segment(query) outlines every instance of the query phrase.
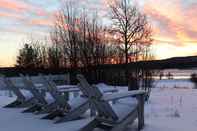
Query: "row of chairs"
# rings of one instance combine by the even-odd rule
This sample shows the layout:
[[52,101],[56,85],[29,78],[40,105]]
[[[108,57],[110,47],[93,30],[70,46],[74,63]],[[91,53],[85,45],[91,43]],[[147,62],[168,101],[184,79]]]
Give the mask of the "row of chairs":
[[[60,118],[54,122],[59,123],[79,119],[83,114],[89,110],[91,111],[91,115],[95,118],[80,130],[82,131],[91,131],[97,128],[108,129],[106,130],[117,131],[124,130],[128,125],[134,122],[134,120],[138,118],[138,130],[142,129],[144,125],[144,96],[145,92],[141,90],[133,91],[127,91],[117,92],[117,89],[109,89],[111,88],[104,89],[94,85],[90,85],[84,77],[83,75],[77,75],[77,79],[79,82],[78,86],[71,88],[66,88],[62,91],[58,87],[53,81],[53,80],[42,75],[39,75],[42,85],[38,87],[35,83],[34,84],[29,76],[20,75],[25,87],[24,89],[20,89],[15,86],[10,79],[5,77],[3,78],[6,85],[9,90],[13,91],[17,98],[15,101],[5,106],[5,108],[20,107],[27,107],[23,112],[32,112],[38,114],[48,113],[42,119],[49,119]],[[65,95],[62,95],[62,92],[67,93],[71,91],[80,91],[80,95],[72,99],[65,98]],[[31,94],[26,95],[22,92],[27,89]],[[46,98],[48,93],[53,99]],[[116,99],[119,102],[114,102]],[[113,101],[113,105],[111,102]]]

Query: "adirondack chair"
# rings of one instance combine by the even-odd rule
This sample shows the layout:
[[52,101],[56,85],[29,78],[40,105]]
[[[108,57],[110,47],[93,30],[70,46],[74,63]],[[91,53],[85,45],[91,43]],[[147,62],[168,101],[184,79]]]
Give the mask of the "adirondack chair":
[[33,95],[29,93],[28,95],[24,95],[21,90],[17,87],[15,85],[10,79],[5,77],[6,76],[3,76],[3,80],[7,88],[13,92],[16,96],[17,97],[15,101],[3,107],[8,108],[23,107],[27,107],[33,104],[34,100],[33,96],[31,96]]
[[[91,102],[95,107],[96,108],[98,113],[94,120],[93,120],[80,130],[81,131],[91,131],[97,128],[109,129],[111,131],[122,131],[130,124],[132,124],[135,119],[138,118],[138,128],[139,130],[143,128],[144,124],[144,91],[132,91],[124,92],[109,94],[103,94],[99,91],[97,87],[91,87],[90,85],[84,77],[83,75],[77,75],[77,79],[79,80],[80,84],[80,88],[83,93],[84,97],[85,97],[90,100],[90,104]],[[128,102],[126,103],[117,103],[113,105],[108,104],[110,103],[108,102],[115,99],[130,99],[126,101]],[[132,96],[136,96],[138,98],[132,98]]]
[[[52,119],[58,116],[59,116],[63,117],[59,119],[56,123],[59,123],[67,121],[68,118],[67,115],[65,117],[63,114],[67,113],[68,109],[70,108],[72,109],[71,105],[69,108],[69,104],[75,106],[76,103],[77,105],[76,101],[79,101],[80,103],[80,99],[83,99],[79,96],[76,97],[72,100],[70,100],[61,96],[60,96],[59,92],[61,92],[58,90],[56,85],[52,80],[48,79],[42,75],[40,73],[40,78],[44,83],[45,87],[49,87],[48,88],[47,90],[49,91],[56,101],[54,104],[59,105],[58,108],[59,106],[58,110],[55,111],[44,117],[43,119]],[[113,88],[99,88],[99,91],[100,89],[102,93],[113,93],[118,91],[117,89]],[[66,89],[66,87],[63,91],[63,92],[68,94],[70,92],[74,91],[76,92],[77,90],[80,91],[79,86],[78,88],[79,84],[76,89],[76,87]],[[89,103],[88,105],[90,109],[90,115],[95,117],[96,113],[94,106]],[[82,109],[83,112],[79,112],[76,114],[82,114],[88,109],[84,108],[84,112]],[[84,106],[87,107],[87,104]],[[72,104],[75,103],[74,105]],[[113,102],[114,104],[114,101]],[[66,107],[68,108],[65,108]]]
[[55,100],[56,101],[52,104],[56,105],[57,109],[52,112],[47,115],[48,116],[43,117],[43,119],[54,119],[56,117],[63,117],[61,118],[54,123],[59,123],[73,120],[79,118],[83,114],[89,109],[89,103],[88,99],[84,98],[80,96],[77,97],[72,100],[67,101],[58,91],[56,85],[53,81],[48,80],[42,76],[41,77],[43,81],[45,86],[49,92]]
[[23,113],[26,113],[39,111],[43,109],[43,108],[49,104],[51,103],[49,102],[45,99],[45,96],[44,91],[39,91],[35,85],[34,84],[29,77],[26,76],[26,77],[21,74],[20,75],[26,88],[33,94],[35,101],[33,105],[23,111]]
[[[49,92],[52,97],[54,98],[54,102],[48,105],[47,105],[45,109],[39,112],[38,113],[38,114],[47,113],[53,112],[53,111],[58,109],[61,110],[66,110],[70,109],[70,105],[67,102],[67,98],[65,98],[57,88],[55,83],[54,83],[52,78],[50,76],[48,77],[44,76],[41,74],[39,74],[39,78],[45,88],[46,92]],[[60,113],[59,115],[61,115]]]

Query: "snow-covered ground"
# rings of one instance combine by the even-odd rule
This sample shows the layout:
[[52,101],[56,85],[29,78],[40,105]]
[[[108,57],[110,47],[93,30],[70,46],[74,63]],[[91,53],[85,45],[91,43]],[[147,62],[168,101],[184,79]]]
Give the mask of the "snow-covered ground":
[[152,91],[152,93],[150,99],[150,101],[146,104],[145,109],[145,114],[146,126],[144,130],[145,131],[196,131],[197,129],[197,116],[196,118],[197,110],[197,90],[195,89],[175,88],[157,88]]
[[162,79],[164,80],[155,80],[154,83],[154,87],[159,88],[193,88],[196,86],[188,79],[176,79],[172,80],[166,79]]
[[[193,84],[187,81],[185,84],[183,84],[185,81],[180,82],[174,81],[175,85],[174,83],[161,81],[156,83],[156,87],[152,90],[149,102],[145,104],[145,127],[143,131],[197,131],[197,116],[196,118],[197,110],[197,89],[192,89]],[[4,105],[12,101],[15,97],[8,97],[9,94],[2,90],[0,93],[0,131],[59,131],[76,131],[88,123],[92,118],[88,117],[89,118],[58,124],[53,124],[53,121],[47,120],[41,120],[41,115],[26,114],[20,113],[23,109],[9,109],[1,108]],[[127,129],[130,131],[131,129],[136,130],[137,126],[137,121]]]

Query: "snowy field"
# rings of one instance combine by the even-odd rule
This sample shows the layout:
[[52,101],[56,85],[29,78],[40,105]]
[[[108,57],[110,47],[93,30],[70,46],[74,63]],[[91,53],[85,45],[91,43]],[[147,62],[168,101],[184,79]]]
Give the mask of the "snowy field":
[[162,88],[158,89],[153,89],[150,99],[150,100],[145,106],[145,114],[146,126],[144,130],[145,131],[196,131],[197,129],[197,116],[196,118],[197,110],[197,101],[196,103],[197,97],[197,90],[195,89],[175,88]]
[[[145,104],[145,127],[143,131],[197,131],[197,116],[196,118],[197,110],[197,89],[192,89],[193,84],[188,81],[182,81],[172,80],[170,81],[158,81],[154,84],[157,88],[152,89],[151,96],[149,102]],[[20,113],[23,109],[9,109],[1,108],[2,106],[7,104],[12,101],[13,101],[14,97],[8,97],[8,93],[4,91],[0,91],[0,131],[76,131],[88,123],[93,118],[87,117],[83,119],[60,124],[53,124],[53,121],[47,120],[41,120],[41,115],[26,114]],[[128,127],[128,131],[134,130],[135,131],[137,130],[137,120],[134,124]]]

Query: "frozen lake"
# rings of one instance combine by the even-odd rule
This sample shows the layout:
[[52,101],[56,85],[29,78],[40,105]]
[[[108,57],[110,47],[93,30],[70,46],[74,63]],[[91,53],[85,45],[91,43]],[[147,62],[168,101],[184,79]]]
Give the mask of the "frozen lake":
[[158,72],[156,78],[159,79],[159,76],[162,72],[163,76],[162,78],[164,79],[168,79],[167,76],[170,72],[171,75],[172,73],[173,79],[190,79],[191,74],[196,73],[197,75],[197,68],[192,68],[194,69],[168,69],[156,71]]
[[[196,73],[197,75],[197,69],[165,69],[167,70],[162,70],[158,71],[157,76],[155,76],[154,87],[160,87],[164,88],[166,87],[175,88],[173,87],[178,88],[191,88],[195,87],[194,82],[193,84],[190,80],[191,74]],[[162,72],[163,76],[161,80],[160,80],[159,76]],[[170,77],[173,79],[168,79],[168,74],[169,74],[173,75]]]

